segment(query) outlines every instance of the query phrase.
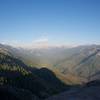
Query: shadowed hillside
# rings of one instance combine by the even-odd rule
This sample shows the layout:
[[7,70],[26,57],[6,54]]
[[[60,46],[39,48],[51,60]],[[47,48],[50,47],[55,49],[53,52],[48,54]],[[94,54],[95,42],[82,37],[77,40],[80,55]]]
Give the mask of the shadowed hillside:
[[[27,93],[28,90],[29,95],[33,95],[33,97],[35,96],[40,99],[43,99],[56,94],[70,89],[70,86],[68,85],[66,85],[58,79],[52,71],[46,68],[36,69],[38,68],[32,68],[26,65],[20,60],[5,52],[1,52],[0,55],[0,77],[1,93],[3,93],[4,94],[0,96],[2,96],[6,94],[8,94],[8,99],[12,95],[12,98],[18,99],[25,100],[23,96],[23,98],[21,98],[20,94],[20,93],[23,89],[22,95],[26,95],[23,93]],[[14,94],[12,94],[12,92],[13,91]],[[18,98],[16,98],[17,95]],[[4,88],[4,93],[3,91]]]
[[49,98],[45,100],[100,100],[100,94],[99,96],[100,86],[100,80],[96,80],[91,82],[90,82],[86,84],[85,85],[78,88],[73,88],[70,90],[57,95]]

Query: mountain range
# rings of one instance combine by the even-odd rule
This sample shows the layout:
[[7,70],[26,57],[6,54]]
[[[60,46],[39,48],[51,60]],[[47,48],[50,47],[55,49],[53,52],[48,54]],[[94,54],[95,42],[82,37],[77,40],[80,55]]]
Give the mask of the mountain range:
[[[4,96],[3,95],[7,95],[7,98],[4,99],[7,100],[8,97],[11,100],[45,100],[66,100],[68,97],[68,100],[72,100],[74,97],[75,99],[74,100],[84,100],[85,97],[86,99],[87,100],[99,100],[100,98],[98,94],[98,92],[100,87],[99,83],[100,77],[100,45],[87,45],[68,48],[69,47],[59,47],[39,48],[29,49],[13,47],[12,46],[0,44],[0,92],[2,95],[0,95],[1,99],[2,98],[6,97]],[[94,99],[95,96],[98,99]],[[97,94],[94,94],[95,91]]]

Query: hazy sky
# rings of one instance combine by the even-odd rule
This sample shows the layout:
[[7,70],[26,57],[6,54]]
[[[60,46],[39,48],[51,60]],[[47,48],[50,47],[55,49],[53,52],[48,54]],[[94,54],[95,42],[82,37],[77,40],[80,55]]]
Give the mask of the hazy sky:
[[0,0],[0,42],[10,43],[15,44],[13,43],[21,44],[43,42],[48,42],[51,44],[89,44],[100,43],[100,0]]

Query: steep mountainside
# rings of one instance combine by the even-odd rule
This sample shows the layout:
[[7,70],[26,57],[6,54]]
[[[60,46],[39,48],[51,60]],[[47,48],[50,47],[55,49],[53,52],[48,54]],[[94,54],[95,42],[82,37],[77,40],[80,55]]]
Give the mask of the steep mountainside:
[[[56,77],[54,73],[50,70],[46,68],[44,68],[38,69],[33,67],[33,68],[26,65],[20,60],[19,59],[14,57],[12,53],[5,48],[1,48],[0,51],[0,86],[1,86],[0,90],[3,92],[2,88],[3,90],[4,88],[4,94],[6,93],[11,95],[13,90],[15,97],[18,94],[19,97],[17,98],[21,98],[20,93],[22,91],[23,91],[21,95],[25,95],[27,93],[35,98],[36,98],[43,99],[55,94],[71,89],[69,85],[65,85],[62,81],[60,81],[58,77]],[[20,100],[24,100],[24,98],[24,96],[23,97],[23,99]],[[29,98],[27,97],[29,96],[25,97],[25,98]],[[54,85],[55,83],[56,85],[56,86]],[[35,99],[37,100],[39,99]],[[20,92],[17,92],[18,91]]]
[[[94,75],[99,75],[100,69],[100,63],[99,65],[100,61],[100,46],[98,46],[92,45],[94,46],[89,46],[83,47],[85,46],[78,48],[80,47],[74,48],[72,49],[77,49],[78,52],[76,54],[76,52],[69,57],[65,59],[62,59],[64,60],[58,62],[55,66],[57,69],[61,70],[61,72],[65,75],[69,74],[70,73],[74,73],[78,76],[86,78],[88,80],[93,80],[95,79],[91,77],[94,76],[95,76],[96,79],[96,77],[100,78],[99,77]],[[99,74],[96,74],[97,73]]]

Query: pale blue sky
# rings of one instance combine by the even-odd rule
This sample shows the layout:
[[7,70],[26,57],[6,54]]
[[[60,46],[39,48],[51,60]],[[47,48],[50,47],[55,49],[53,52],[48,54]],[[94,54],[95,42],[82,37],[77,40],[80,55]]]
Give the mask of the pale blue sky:
[[0,0],[0,42],[4,42],[9,43],[15,42],[22,43],[20,42],[26,43],[30,43],[36,41],[42,41],[48,42],[52,44],[93,44],[100,43],[100,0]]

